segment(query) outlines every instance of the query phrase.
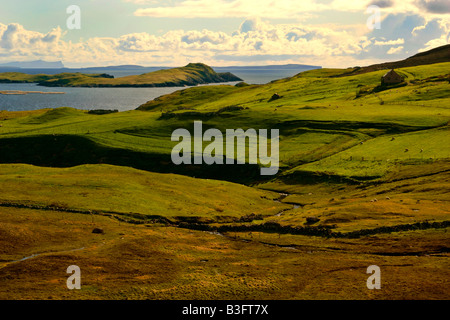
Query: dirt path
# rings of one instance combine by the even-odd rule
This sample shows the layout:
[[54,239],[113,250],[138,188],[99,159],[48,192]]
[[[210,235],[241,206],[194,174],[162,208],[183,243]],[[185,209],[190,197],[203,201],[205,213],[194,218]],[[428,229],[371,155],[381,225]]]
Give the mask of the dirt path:
[[56,254],[63,254],[68,253],[85,250],[91,248],[93,248],[97,246],[102,246],[106,244],[104,243],[100,243],[102,244],[96,244],[89,247],[84,247],[72,249],[56,251],[51,251],[32,254],[30,255],[17,260],[8,261],[0,263],[0,270],[10,265],[18,263],[39,257],[46,256],[50,256]]

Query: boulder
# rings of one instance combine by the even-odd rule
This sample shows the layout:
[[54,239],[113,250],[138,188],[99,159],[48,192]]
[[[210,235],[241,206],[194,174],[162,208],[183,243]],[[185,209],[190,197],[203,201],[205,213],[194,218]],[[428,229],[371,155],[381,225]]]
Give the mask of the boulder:
[[104,230],[100,228],[94,228],[92,231],[92,233],[97,234],[104,234]]
[[312,216],[311,217],[307,217],[306,220],[308,224],[313,224],[319,222],[320,220],[319,218]]
[[269,102],[280,99],[281,97],[278,93],[274,93],[276,94],[273,94],[271,98],[270,98],[268,102]]

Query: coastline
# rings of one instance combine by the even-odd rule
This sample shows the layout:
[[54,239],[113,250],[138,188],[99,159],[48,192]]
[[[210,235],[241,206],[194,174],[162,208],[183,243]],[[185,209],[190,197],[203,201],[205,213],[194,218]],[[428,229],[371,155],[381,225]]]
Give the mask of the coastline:
[[34,91],[29,91],[11,90],[3,90],[5,91],[0,91],[0,94],[5,95],[19,95],[36,94],[65,94],[65,92],[52,92]]

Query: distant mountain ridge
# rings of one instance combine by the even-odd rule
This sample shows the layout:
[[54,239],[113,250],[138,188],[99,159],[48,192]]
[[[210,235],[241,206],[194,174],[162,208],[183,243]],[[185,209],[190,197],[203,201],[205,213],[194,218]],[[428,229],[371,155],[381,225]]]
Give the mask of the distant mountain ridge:
[[40,60],[37,60],[33,61],[17,61],[5,63],[0,63],[0,67],[23,68],[49,68],[53,69],[58,68],[65,68],[64,64],[60,61],[51,62]]
[[[173,67],[163,66],[152,66],[130,65],[115,65],[96,67],[81,67],[77,68],[59,67],[45,67],[45,65],[41,67],[36,66],[34,67],[29,67],[23,63],[21,66],[16,65],[12,62],[7,64],[0,64],[0,72],[14,71],[15,72],[21,72],[29,74],[36,74],[43,73],[47,74],[68,73],[80,72],[81,73],[105,73],[117,71],[118,74],[127,75],[146,73],[161,70],[174,68]],[[321,66],[316,66],[300,64],[284,64],[286,65],[237,66],[226,66],[224,67],[220,66],[214,67],[210,67],[217,72],[225,72],[229,71],[232,72],[236,70],[261,71],[274,70],[305,70],[321,68]],[[122,74],[128,72],[130,74]]]

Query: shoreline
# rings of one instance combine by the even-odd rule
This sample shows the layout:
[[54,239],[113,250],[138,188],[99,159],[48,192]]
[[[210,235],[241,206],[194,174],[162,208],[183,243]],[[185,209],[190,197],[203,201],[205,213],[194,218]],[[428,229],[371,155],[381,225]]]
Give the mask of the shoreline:
[[34,91],[30,91],[12,90],[3,90],[5,91],[0,91],[0,94],[5,95],[19,95],[36,94],[64,94],[67,92],[52,92]]

